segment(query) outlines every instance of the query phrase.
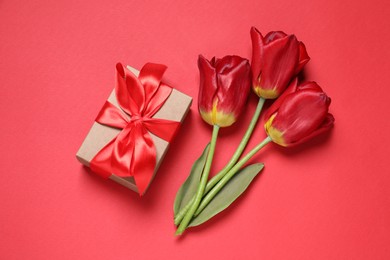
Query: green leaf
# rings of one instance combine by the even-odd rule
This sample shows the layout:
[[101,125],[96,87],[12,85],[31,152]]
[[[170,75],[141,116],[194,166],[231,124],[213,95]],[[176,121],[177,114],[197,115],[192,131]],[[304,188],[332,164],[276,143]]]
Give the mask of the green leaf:
[[186,206],[189,201],[194,197],[198,187],[200,180],[205,165],[206,159],[209,151],[210,143],[205,148],[202,154],[194,163],[191,170],[190,174],[186,180],[177,192],[174,204],[174,215],[176,216],[184,206]]
[[193,227],[201,224],[205,222],[228,207],[230,205],[244,192],[252,181],[263,168],[265,164],[259,163],[248,166],[238,172],[221,190],[214,198],[204,209],[199,215],[192,220],[189,226]]

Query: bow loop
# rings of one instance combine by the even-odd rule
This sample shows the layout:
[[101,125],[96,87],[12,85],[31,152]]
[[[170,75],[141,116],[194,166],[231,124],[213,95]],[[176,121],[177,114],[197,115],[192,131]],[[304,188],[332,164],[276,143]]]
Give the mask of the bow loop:
[[167,68],[165,65],[155,64],[151,63],[147,63],[141,70],[138,78],[141,83],[144,87],[145,93],[145,104],[149,104],[151,100],[159,89],[160,83],[162,79],[163,75]]
[[101,124],[107,125],[116,128],[121,129],[125,128],[129,121],[128,116],[119,109],[112,104],[110,102],[106,101],[103,107],[100,111],[95,121]]
[[180,123],[178,122],[162,119],[148,118],[143,120],[143,123],[147,130],[155,135],[160,137],[170,143],[172,139],[175,135]]
[[146,109],[143,114],[147,117],[152,117],[156,112],[160,110],[160,109],[163,105],[164,104],[166,99],[168,98],[172,91],[172,89],[168,86],[163,83],[161,83],[158,89],[158,90],[150,100],[154,102],[149,102],[148,107],[147,105]]
[[144,87],[136,76],[130,71],[121,64],[119,62],[116,66],[116,83],[115,90],[117,99],[120,106],[127,114],[131,115],[138,115],[144,108],[145,98],[145,94]]

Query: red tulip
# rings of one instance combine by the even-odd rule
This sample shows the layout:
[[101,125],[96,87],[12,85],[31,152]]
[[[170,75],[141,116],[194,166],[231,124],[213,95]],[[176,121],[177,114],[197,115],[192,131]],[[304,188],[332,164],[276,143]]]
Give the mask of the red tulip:
[[221,59],[213,59],[209,61],[200,55],[198,61],[198,65],[200,73],[200,82],[198,107],[201,116],[208,124],[223,127],[229,126],[235,122],[245,106],[250,90],[250,66],[248,60],[237,56],[226,56]]
[[253,89],[258,96],[267,99],[275,99],[283,92],[293,77],[297,75],[301,71],[304,66],[310,59],[306,51],[305,45],[301,42],[293,35],[288,35],[280,31],[275,31],[269,32],[264,38],[262,35],[256,28],[252,27],[251,29],[252,49],[252,77]]
[[271,106],[267,112],[266,117],[265,130],[272,141],[282,146],[292,146],[303,142],[311,138],[329,130],[333,127],[334,119],[333,114],[327,113],[331,100],[315,82],[305,82],[298,85],[296,78],[286,90]]

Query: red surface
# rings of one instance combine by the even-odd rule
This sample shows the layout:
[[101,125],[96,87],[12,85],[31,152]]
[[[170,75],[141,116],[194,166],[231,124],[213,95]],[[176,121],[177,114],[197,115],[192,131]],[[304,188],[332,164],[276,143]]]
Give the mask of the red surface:
[[[0,157],[2,179],[0,183],[0,259],[204,259],[342,259],[390,259],[390,177],[388,168],[390,92],[388,43],[390,39],[389,4],[385,1],[298,0],[294,1],[179,1],[169,4],[158,1],[10,1],[2,0],[0,4],[0,116],[1,120]],[[197,55],[201,53],[208,57],[235,54],[250,58],[251,52],[249,31],[252,24],[262,31],[279,30],[294,34],[305,43],[312,59],[306,67],[306,78],[317,81],[333,99],[330,112],[335,115],[336,123],[333,133],[292,150],[282,149],[272,144],[251,161],[265,161],[266,169],[239,201],[208,224],[191,230],[181,240],[173,236],[172,205],[176,191],[185,179],[193,162],[209,139],[211,129],[201,121],[196,109],[198,82]],[[110,181],[106,181],[90,173],[76,161],[75,154],[104,101],[114,86],[114,67],[118,61],[140,68],[147,61],[164,63],[169,67],[165,78],[178,89],[194,97],[192,111],[183,125],[147,195],[142,197]],[[234,127],[221,131],[214,172],[226,162],[241,137],[255,107],[256,99],[252,94],[246,114]],[[251,148],[265,136],[261,124],[250,143]]]

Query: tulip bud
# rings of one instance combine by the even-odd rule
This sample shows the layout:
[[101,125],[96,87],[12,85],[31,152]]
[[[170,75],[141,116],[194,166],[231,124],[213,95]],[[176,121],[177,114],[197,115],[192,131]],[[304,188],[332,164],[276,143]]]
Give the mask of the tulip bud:
[[305,82],[299,85],[295,79],[286,90],[271,106],[265,117],[266,118],[265,129],[269,137],[276,143],[282,146],[294,146],[322,133],[327,131],[333,127],[334,122],[334,118],[332,114],[328,113],[328,110],[331,100],[315,82]]
[[280,31],[275,31],[268,33],[264,38],[262,35],[256,28],[252,27],[251,31],[252,47],[252,82],[255,93],[260,97],[267,99],[275,99],[285,90],[291,79],[299,73],[310,59],[302,42],[298,41],[294,35],[288,35]]
[[226,56],[221,59],[213,59],[209,61],[200,55],[198,61],[198,65],[200,73],[200,84],[198,102],[199,112],[204,121],[211,125],[217,125],[221,127],[229,126],[235,122],[245,106],[248,95],[249,95],[251,82],[249,60],[236,56]]

